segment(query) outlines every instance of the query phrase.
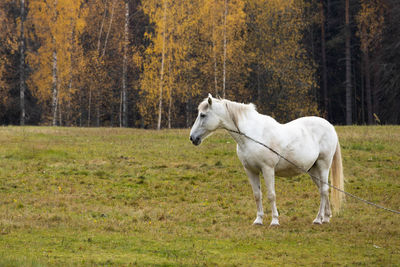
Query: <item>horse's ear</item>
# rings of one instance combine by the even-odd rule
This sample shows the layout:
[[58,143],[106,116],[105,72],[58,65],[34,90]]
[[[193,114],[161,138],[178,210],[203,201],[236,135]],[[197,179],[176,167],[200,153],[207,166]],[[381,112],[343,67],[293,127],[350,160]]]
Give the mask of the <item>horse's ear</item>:
[[208,94],[208,103],[210,107],[212,104],[212,95],[210,94]]

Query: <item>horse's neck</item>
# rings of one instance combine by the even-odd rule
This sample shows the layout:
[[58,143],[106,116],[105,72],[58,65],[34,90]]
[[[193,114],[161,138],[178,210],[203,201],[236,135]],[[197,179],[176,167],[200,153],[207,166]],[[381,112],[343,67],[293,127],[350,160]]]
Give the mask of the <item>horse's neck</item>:
[[[264,138],[268,138],[268,131],[272,131],[281,125],[275,120],[272,117],[260,114],[256,110],[248,111],[248,113],[244,116],[238,116],[236,122],[231,119],[228,119],[226,128],[231,136],[237,142],[239,146],[245,145],[250,140],[243,135],[245,135],[260,141],[264,141]],[[232,129],[234,131],[228,131]]]
[[248,140],[247,139],[244,135],[248,135],[247,134],[250,130],[250,128],[253,123],[257,118],[259,114],[254,110],[251,110],[246,112],[246,114],[242,114],[234,117],[232,115],[228,110],[227,114],[226,119],[224,123],[224,127],[238,144],[240,146],[244,145]]

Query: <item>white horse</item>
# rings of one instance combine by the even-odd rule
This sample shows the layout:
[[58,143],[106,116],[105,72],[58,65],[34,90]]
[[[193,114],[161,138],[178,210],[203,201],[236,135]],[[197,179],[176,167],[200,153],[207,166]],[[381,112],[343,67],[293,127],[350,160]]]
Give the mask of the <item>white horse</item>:
[[[333,126],[327,120],[317,117],[303,117],[285,124],[280,124],[271,117],[258,113],[253,104],[242,104],[223,99],[216,99],[209,94],[208,98],[198,105],[198,116],[190,131],[190,139],[194,145],[199,145],[205,138],[218,129],[226,129],[237,143],[237,154],[243,165],[253,190],[257,208],[257,216],[253,224],[262,225],[264,213],[262,203],[262,197],[259,174],[262,172],[266,184],[272,212],[271,226],[279,225],[278,212],[276,207],[275,182],[275,175],[286,177],[294,176],[301,173],[300,169],[308,171],[315,184],[319,187],[320,203],[319,211],[313,223],[317,224],[328,223],[332,214],[328,195],[329,189],[328,180],[329,170],[332,166],[331,184],[340,189],[344,190],[344,180],[342,166],[341,152],[337,134]],[[336,190],[332,190],[331,199],[334,210],[338,211],[345,196]],[[281,157],[259,143],[264,144],[279,153]],[[240,133],[246,134],[248,138]]]

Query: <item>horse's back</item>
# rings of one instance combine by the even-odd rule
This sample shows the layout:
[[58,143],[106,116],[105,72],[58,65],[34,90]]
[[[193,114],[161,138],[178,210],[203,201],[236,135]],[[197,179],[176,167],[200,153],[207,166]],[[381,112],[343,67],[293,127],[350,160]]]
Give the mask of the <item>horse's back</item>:
[[297,157],[299,161],[304,160],[303,167],[312,167],[307,165],[312,164],[318,159],[325,158],[329,160],[332,158],[338,142],[337,135],[333,125],[323,118],[317,117],[302,117],[282,125],[281,132],[287,135],[290,140],[282,149],[288,153],[292,152],[292,157]]
[[305,116],[307,117],[302,117],[291,121],[285,124],[285,125],[289,125],[293,124],[297,125],[299,124],[304,125],[308,127],[315,127],[332,128],[334,129],[333,125],[325,119],[320,117],[314,116]]
[[310,116],[308,117],[302,117],[287,123],[285,126],[288,127],[295,129],[295,128],[299,128],[306,129],[314,138],[319,139],[325,136],[325,137],[329,137],[335,139],[337,142],[337,135],[335,129],[333,125],[323,118],[314,116]]
[[[337,140],[335,129],[329,122],[322,118],[316,117],[303,117],[284,124],[280,124],[268,116],[262,115],[263,116],[247,124],[245,130],[249,135],[277,151],[292,162],[303,169],[310,169],[319,158],[331,158],[336,148]],[[256,144],[247,140],[246,145],[238,145],[238,157],[246,168],[259,169],[265,164],[273,168],[278,176],[293,176],[299,173],[299,169],[288,162],[278,158],[275,154]]]
[[312,136],[313,140],[318,147],[320,156],[324,156],[329,158],[333,156],[335,150],[338,142],[338,137],[335,129],[333,125],[326,120],[320,117],[311,116],[309,117],[303,117],[287,123],[287,125],[294,125],[297,127],[303,128]]

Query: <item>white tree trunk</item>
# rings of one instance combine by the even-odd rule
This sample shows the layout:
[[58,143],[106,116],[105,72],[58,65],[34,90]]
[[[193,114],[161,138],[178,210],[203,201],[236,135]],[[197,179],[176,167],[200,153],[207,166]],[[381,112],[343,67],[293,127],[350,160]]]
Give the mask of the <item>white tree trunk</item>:
[[111,14],[109,25],[105,41],[101,57],[104,57],[105,53],[108,40],[112,24],[113,20],[114,13],[116,0],[113,1],[113,2]]
[[[54,46],[53,51],[53,56],[52,54],[53,59],[52,70],[52,113],[53,117],[52,121],[52,125],[55,126],[57,125],[57,118],[58,98],[58,93],[59,95],[58,88],[58,74],[57,53],[57,45],[54,36],[52,36],[52,41]],[[55,0],[54,5],[54,10],[53,23],[57,23],[57,6],[58,2],[59,1]]]
[[[100,109],[99,100],[97,100],[96,109],[96,127],[100,127]],[[99,99],[99,97],[96,98]]]
[[90,85],[89,88],[89,94],[88,109],[88,113],[87,126],[90,127],[91,121],[91,109],[92,95],[92,91]]
[[123,93],[121,90],[120,98],[119,113],[119,126],[120,128],[123,127],[122,118],[122,109],[123,103],[122,105],[123,99]]
[[124,51],[123,62],[122,93],[122,125],[123,127],[127,127],[127,120],[128,122],[127,115],[127,61],[128,41],[129,41],[128,36],[129,11],[129,4],[127,1],[125,4],[125,17],[124,38]]
[[172,117],[171,119],[172,113],[172,78],[171,63],[172,53],[169,53],[168,64],[169,82],[169,90],[170,88],[169,97],[168,114],[168,129],[171,129],[171,125]]
[[157,130],[161,130],[162,107],[163,85],[164,75],[165,52],[166,41],[166,37],[167,11],[167,2],[168,1],[164,0],[164,12],[163,19],[164,23],[163,36],[162,56],[161,62],[160,79],[159,97],[158,114]]
[[223,96],[221,97],[226,98],[226,60],[227,48],[227,44],[226,27],[227,27],[226,23],[227,15],[228,11],[227,0],[225,0],[224,3],[224,19],[223,38],[223,93],[222,91]]
[[214,69],[214,82],[215,92],[215,96],[218,96],[218,90],[217,73],[217,60],[216,49],[215,30],[215,26],[214,15],[213,15],[212,34],[213,57]]
[[61,125],[62,127],[62,113],[61,106],[58,106],[57,110],[58,112],[59,118],[59,122],[58,122],[60,127]]
[[[97,54],[100,59],[101,55],[100,57],[101,38],[105,21],[106,18],[107,8],[105,3],[103,16],[100,28],[98,37],[97,50]],[[88,109],[87,126],[90,127],[91,123],[91,117],[92,99],[92,88],[90,84],[89,88],[88,105]],[[109,29],[110,31],[111,23],[111,19],[110,22]],[[105,46],[102,52],[105,53]],[[109,30],[106,38],[108,39]],[[99,64],[98,60],[97,63]]]
[[168,114],[168,128],[171,129],[171,117],[172,113],[171,115],[172,105],[172,96],[170,95],[169,99]]
[[71,125],[72,113],[71,105],[72,97],[72,91],[74,75],[75,61],[75,55],[74,57],[75,51],[75,25],[74,20],[71,19],[71,24],[70,49],[70,55],[69,53],[70,61],[69,78],[68,93],[69,97],[68,98],[68,106],[66,112],[66,118],[65,123],[66,127]]
[[68,100],[67,109],[66,113],[65,126],[70,126],[71,124],[71,120],[72,116],[71,111],[72,90],[72,79],[71,77],[69,83],[68,88],[68,92],[69,96]]
[[57,125],[57,117],[58,97],[58,79],[57,74],[58,70],[57,63],[57,53],[55,49],[54,49],[53,53],[53,57],[52,76],[52,112],[53,118],[52,125],[55,126]]
[[100,28],[99,33],[97,47],[97,55],[99,55],[100,48],[101,42],[101,38],[103,30],[106,14],[106,7],[105,5],[104,10],[103,17]]

